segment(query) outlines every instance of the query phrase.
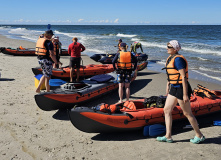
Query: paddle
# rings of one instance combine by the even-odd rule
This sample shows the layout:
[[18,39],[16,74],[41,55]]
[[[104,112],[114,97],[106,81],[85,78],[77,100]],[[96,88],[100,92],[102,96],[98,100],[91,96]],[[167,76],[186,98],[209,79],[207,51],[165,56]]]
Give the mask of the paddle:
[[143,131],[143,135],[146,136],[152,136],[150,137],[154,136],[161,135],[159,134],[165,133],[166,129],[167,128],[163,125],[159,124],[152,124],[154,125],[149,125],[144,127]]

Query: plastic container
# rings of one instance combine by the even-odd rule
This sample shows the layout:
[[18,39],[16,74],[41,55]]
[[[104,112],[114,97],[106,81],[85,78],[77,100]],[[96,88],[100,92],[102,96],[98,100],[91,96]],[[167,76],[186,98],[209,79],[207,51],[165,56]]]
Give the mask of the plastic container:
[[[39,74],[35,76],[35,87],[37,88],[39,84],[39,82],[41,78],[43,75],[41,74]],[[45,84],[46,83],[43,83],[40,88],[40,90],[42,90],[46,89]]]

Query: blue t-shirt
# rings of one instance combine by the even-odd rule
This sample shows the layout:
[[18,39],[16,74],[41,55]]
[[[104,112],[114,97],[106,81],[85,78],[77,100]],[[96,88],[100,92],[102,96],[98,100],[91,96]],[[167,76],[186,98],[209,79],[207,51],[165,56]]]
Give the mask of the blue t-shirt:
[[[183,58],[179,57],[177,57],[176,59],[175,57],[174,65],[175,69],[179,71],[181,69],[185,69],[186,67],[186,62]],[[182,86],[182,84],[171,84],[173,87],[178,88]]]

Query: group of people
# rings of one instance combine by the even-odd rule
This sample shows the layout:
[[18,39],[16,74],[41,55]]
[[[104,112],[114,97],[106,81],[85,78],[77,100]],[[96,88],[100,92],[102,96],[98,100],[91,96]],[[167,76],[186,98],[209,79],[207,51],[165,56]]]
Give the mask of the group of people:
[[[46,30],[44,34],[40,35],[38,41],[37,39],[36,48],[36,52],[35,52],[37,55],[38,61],[42,69],[43,76],[41,78],[39,82],[39,84],[36,90],[37,93],[40,93],[40,88],[43,83],[45,83],[46,91],[49,92],[50,90],[49,80],[50,80],[52,73],[52,68],[60,68],[62,64],[60,61],[60,55],[62,52],[61,48],[61,44],[59,40],[59,37],[53,37],[53,35],[54,35],[52,30]],[[71,40],[74,42],[70,44],[68,49],[68,53],[71,57],[70,58],[70,82],[73,82],[73,75],[74,69],[76,66],[76,82],[78,82],[79,81],[80,71],[81,51],[82,53],[85,49],[85,48],[81,43],[77,42],[79,40],[75,37]]]
[[[166,62],[166,66],[165,67],[168,78],[168,81],[166,87],[166,95],[167,97],[164,108],[165,119],[166,129],[166,135],[162,137],[157,137],[157,141],[164,142],[173,143],[172,134],[172,113],[173,109],[178,103],[183,111],[183,113],[187,118],[192,126],[196,134],[194,138],[189,141],[196,144],[204,141],[205,139],[198,126],[197,120],[192,113],[190,103],[190,97],[192,93],[191,87],[188,81],[188,61],[181,55],[177,52],[182,48],[180,44],[177,40],[173,40],[167,43],[167,52],[169,56]],[[142,53],[143,51],[141,44],[138,42],[132,43],[130,51],[127,51],[128,46],[119,39],[119,43],[118,45],[119,49],[112,62],[114,69],[118,72],[119,91],[120,103],[124,102],[123,101],[123,87],[127,88],[126,89],[126,98],[129,102],[130,91],[131,73],[136,70],[137,64],[137,60],[133,53],[136,53],[136,48],[141,48]],[[41,85],[45,80],[46,87],[46,91],[50,91],[49,80],[52,74],[52,63],[56,66],[62,63],[56,59],[56,56],[53,44],[51,40],[53,34],[52,30],[45,31],[44,36],[38,39],[36,46],[36,53],[38,56],[38,61],[41,66],[43,72],[43,76],[40,80],[38,88],[36,90],[39,94]],[[79,81],[79,73],[81,54],[85,49],[85,48],[81,43],[77,42],[79,40],[75,37],[72,39],[73,43],[69,45],[68,52],[71,56],[70,61],[70,69],[71,67],[70,80],[72,83],[73,79],[73,67],[76,66],[77,70],[77,77],[76,81]]]

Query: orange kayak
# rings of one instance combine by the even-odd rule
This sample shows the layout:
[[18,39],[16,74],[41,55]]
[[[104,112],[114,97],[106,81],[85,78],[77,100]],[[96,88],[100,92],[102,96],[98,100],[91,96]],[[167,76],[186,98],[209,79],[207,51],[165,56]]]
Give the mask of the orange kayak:
[[[93,133],[101,133],[125,131],[129,131],[141,129],[145,126],[165,122],[163,108],[158,108],[152,107],[148,108],[144,103],[145,99],[141,99],[139,100],[133,100],[129,102],[133,102],[136,108],[135,110],[126,110],[116,113],[106,113],[101,111],[95,107],[87,108],[89,107],[77,107],[72,109],[68,111],[69,117],[73,125],[78,129],[84,132]],[[211,99],[207,98],[203,98],[194,94],[190,101],[191,103],[191,108],[194,115],[197,116],[204,115],[216,112],[221,111],[221,91],[215,91],[217,94],[216,98]],[[172,113],[174,120],[177,120],[187,118],[183,114],[181,108],[178,104],[174,109]],[[123,106],[124,103],[120,104],[115,104],[111,105],[112,107]]]
[[[101,74],[109,73],[113,71],[114,71],[113,65],[107,64],[106,65],[100,64],[97,65],[93,64],[88,64],[90,65],[82,66],[81,65],[80,72],[80,77],[88,77]],[[70,78],[70,69],[68,66],[60,69],[57,69],[53,68],[52,71],[52,77],[55,78],[62,78],[60,79]],[[35,75],[42,74],[42,69],[39,67],[35,67],[37,68],[32,68],[32,70]],[[76,72],[74,72],[74,77],[76,77]]]
[[[35,51],[35,49],[18,49],[20,48],[15,49],[2,47],[0,48],[0,52],[2,52],[4,54],[12,55],[17,56],[36,56]],[[68,50],[64,49],[62,49],[62,53],[61,56],[68,56]]]

